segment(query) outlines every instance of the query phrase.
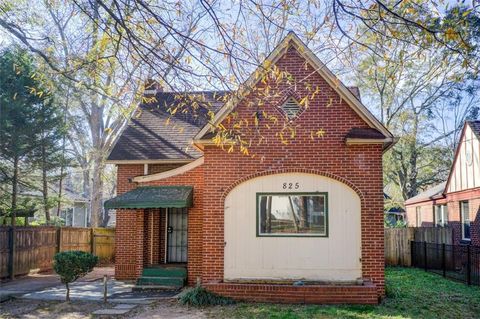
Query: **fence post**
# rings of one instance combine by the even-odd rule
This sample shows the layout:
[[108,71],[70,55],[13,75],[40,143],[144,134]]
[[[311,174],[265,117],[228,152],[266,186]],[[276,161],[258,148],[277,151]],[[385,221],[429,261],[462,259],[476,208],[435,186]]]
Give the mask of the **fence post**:
[[414,255],[415,257],[415,248],[414,241],[410,241],[410,254],[411,262],[411,266],[415,266],[414,267],[416,266]]
[[427,261],[427,243],[428,242],[424,241],[424,268],[426,272],[428,270]]
[[445,243],[442,243],[442,265],[443,273],[443,277],[446,277],[446,255],[445,257],[446,251],[446,247]]
[[9,245],[8,266],[8,270],[9,278],[13,280],[15,275],[14,263],[15,251],[14,253],[15,247],[15,228],[11,226],[9,227],[8,236]]
[[90,232],[90,236],[91,238],[90,242],[91,246],[90,248],[91,254],[95,255],[95,234],[94,229],[95,228],[91,227]]
[[56,251],[57,253],[61,251],[61,227],[57,227],[56,232]]
[[470,285],[471,285],[471,247],[469,244],[467,247],[467,284]]

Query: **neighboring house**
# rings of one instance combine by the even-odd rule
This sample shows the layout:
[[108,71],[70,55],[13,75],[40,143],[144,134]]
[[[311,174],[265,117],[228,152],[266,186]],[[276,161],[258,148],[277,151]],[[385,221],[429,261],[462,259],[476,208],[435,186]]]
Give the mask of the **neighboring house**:
[[65,199],[62,203],[61,209],[60,216],[65,222],[65,226],[80,227],[86,227],[90,225],[91,218],[90,211],[90,203],[89,199],[80,194],[75,193],[69,190],[64,190],[64,194],[61,196]]
[[384,199],[386,202],[386,206],[388,206],[389,207],[384,210],[385,215],[385,219],[390,225],[394,225],[398,223],[398,222],[402,222],[406,220],[405,216],[406,214],[404,209],[398,205],[387,205],[391,202],[391,197],[385,193],[384,194]]
[[[110,154],[108,162],[117,165],[117,197],[105,202],[106,209],[116,209],[116,253],[115,276],[119,279],[138,279],[139,286],[154,283],[164,286],[182,277],[181,269],[162,267],[161,264],[186,266],[188,284],[193,285],[200,281],[208,290],[239,299],[258,301],[321,303],[375,303],[385,295],[384,276],[384,236],[382,154],[394,141],[392,134],[371,114],[354,93],[342,84],[314,54],[292,32],[269,55],[264,65],[273,65],[290,73],[292,83],[272,84],[270,79],[262,79],[264,71],[261,67],[250,76],[239,95],[223,101],[224,92],[190,92],[187,96],[202,95],[210,101],[216,114],[213,123],[207,124],[205,117],[198,117],[191,113],[177,112],[171,118],[166,109],[177,103],[173,93],[148,90],[147,95],[155,94],[157,103],[141,105]],[[297,128],[296,138],[286,145],[275,134],[283,127],[283,120],[269,129],[261,125],[258,129],[267,141],[260,145],[254,143],[249,147],[250,154],[260,154],[254,157],[224,150],[212,142],[211,125],[229,125],[227,117],[233,109],[240,118],[252,117],[251,101],[256,101],[265,82],[272,85],[270,97],[264,100],[263,111],[290,119]],[[308,85],[322,89],[305,108],[296,102],[311,94]],[[324,137],[312,138],[311,132],[320,128],[324,130]],[[245,130],[246,139],[259,132]],[[200,106],[196,112],[208,112]],[[176,275],[167,280],[174,271]]]
[[[64,220],[65,226],[82,227],[86,227],[90,225],[90,203],[89,199],[80,194],[68,189],[64,189],[62,192],[62,200],[60,213],[59,217]],[[35,198],[40,201],[42,197],[42,192],[37,190],[31,191],[25,190],[20,192],[21,197],[28,197]],[[58,187],[50,187],[49,191],[51,197],[58,196]],[[40,212],[43,216],[39,217],[37,212],[35,217],[29,218],[30,222],[37,219],[44,220],[44,213]],[[51,217],[56,217],[57,207],[51,208]]]
[[454,161],[447,181],[431,188],[409,199],[405,203],[407,213],[408,225],[415,227],[452,227],[454,236],[454,244],[472,244],[480,247],[480,216],[479,212],[480,198],[480,158],[479,154],[480,142],[480,121],[467,121],[464,126],[461,135],[455,154]]

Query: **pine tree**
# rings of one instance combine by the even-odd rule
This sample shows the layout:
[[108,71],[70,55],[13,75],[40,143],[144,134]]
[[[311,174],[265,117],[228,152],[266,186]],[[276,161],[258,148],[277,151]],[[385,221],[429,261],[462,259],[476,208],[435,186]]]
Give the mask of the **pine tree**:
[[16,212],[18,201],[18,189],[22,167],[27,167],[31,165],[33,158],[33,151],[39,144],[39,136],[41,131],[37,123],[39,114],[47,97],[46,93],[41,89],[42,85],[36,77],[36,72],[32,58],[26,51],[16,48],[9,48],[0,54],[0,160],[10,166],[8,179],[11,185],[11,203],[10,208],[12,219],[12,227],[16,222]]
[[[41,183],[43,208],[45,213],[45,220],[49,224],[51,220],[50,209],[56,204],[51,199],[49,195],[49,186],[61,178],[59,171],[61,171],[61,167],[67,164],[63,154],[62,142],[66,133],[62,112],[61,108],[55,102],[51,94],[42,104],[36,119],[36,124],[40,131],[38,139],[39,142],[33,153],[34,157],[35,165],[41,172]],[[61,200],[59,197],[55,200]]]

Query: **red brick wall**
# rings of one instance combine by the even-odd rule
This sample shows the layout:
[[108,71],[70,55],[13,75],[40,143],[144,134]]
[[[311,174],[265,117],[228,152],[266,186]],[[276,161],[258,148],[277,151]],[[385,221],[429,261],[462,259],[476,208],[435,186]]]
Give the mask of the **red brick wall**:
[[148,174],[154,174],[163,172],[177,168],[181,166],[185,165],[185,163],[174,163],[170,164],[149,164],[148,169]]
[[[116,215],[116,239],[115,243],[116,247],[115,277],[118,279],[133,279],[139,276],[143,267],[144,223],[144,215],[143,210],[117,210]],[[117,169],[117,194],[122,194],[136,187],[136,185],[127,181],[131,178],[143,174],[143,165],[119,165]]]
[[471,224],[470,230],[471,236],[471,244],[476,246],[480,246],[480,215],[479,211],[480,207],[480,198],[474,198],[470,197],[468,193],[465,193],[466,196],[453,196],[447,193],[447,199],[449,199],[448,205],[449,223],[449,227],[453,227],[454,244],[464,243],[462,240],[461,219],[460,208],[460,201],[468,200],[469,204],[469,213]]
[[[413,204],[406,207],[406,216],[409,227],[431,227],[435,226],[434,223],[434,205],[436,205],[431,202],[421,202],[423,203]],[[417,221],[416,216],[417,207],[420,207],[422,225],[417,225]]]
[[159,257],[160,263],[165,263],[166,259],[166,212],[163,208],[162,210],[162,214],[160,216],[160,231],[162,235],[160,236],[159,243],[160,247],[159,251],[160,255]]
[[205,284],[206,288],[219,294],[239,300],[253,302],[299,303],[304,304],[378,304],[378,296],[376,287],[371,284],[349,286],[311,285],[302,286],[265,284],[255,284],[249,283],[245,284],[237,283],[221,283],[217,284]]
[[161,263],[160,253],[161,247],[161,238],[164,237],[164,232],[162,227],[161,229],[161,216],[166,214],[160,210],[162,209],[149,209],[145,211],[145,222],[144,229],[146,229],[144,251],[144,265],[153,265]]
[[457,244],[466,243],[462,241],[461,221],[460,208],[460,202],[466,200],[469,202],[469,213],[471,224],[471,245],[480,246],[480,189],[472,189],[464,191],[446,194],[446,197],[439,200],[423,202],[406,206],[408,225],[411,227],[416,227],[416,207],[420,206],[422,211],[422,227],[427,227],[434,226],[434,220],[433,213],[435,205],[446,203],[448,208],[448,227],[451,227],[453,231],[453,243],[459,245]]
[[[379,295],[384,295],[384,235],[383,212],[382,145],[369,145],[345,146],[345,136],[352,127],[368,127],[365,123],[309,65],[305,66],[304,61],[293,49],[277,63],[280,69],[289,71],[297,81],[308,77],[308,82],[313,88],[317,86],[321,87],[321,93],[311,100],[309,107],[296,120],[297,133],[295,139],[288,145],[282,144],[276,135],[283,123],[269,129],[261,128],[260,133],[265,139],[260,145],[254,142],[250,148],[250,154],[256,154],[255,159],[238,153],[228,153],[214,146],[206,146],[204,151],[205,159],[205,177],[204,220],[203,281],[208,282],[220,282],[223,278],[224,229],[223,220],[225,191],[239,180],[259,172],[308,171],[312,170],[333,174],[355,186],[362,200],[362,265],[363,277],[371,279],[377,286]],[[250,118],[253,108],[248,106],[248,100],[262,97],[256,91],[237,106],[238,118]],[[275,108],[281,98],[267,100],[263,108],[270,114],[277,112]],[[324,137],[319,139],[311,139],[311,130],[323,129],[325,133]],[[300,99],[310,92],[300,83],[297,87],[297,95]],[[280,86],[276,89],[281,92],[288,89]]]

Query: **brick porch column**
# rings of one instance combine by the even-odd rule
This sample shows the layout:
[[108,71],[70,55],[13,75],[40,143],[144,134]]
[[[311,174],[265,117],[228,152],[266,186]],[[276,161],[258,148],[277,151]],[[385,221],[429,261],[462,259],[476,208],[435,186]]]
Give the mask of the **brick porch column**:
[[144,210],[132,210],[118,209],[116,215],[116,236],[115,245],[116,249],[115,266],[115,279],[135,279],[139,277],[143,269],[144,255]]

